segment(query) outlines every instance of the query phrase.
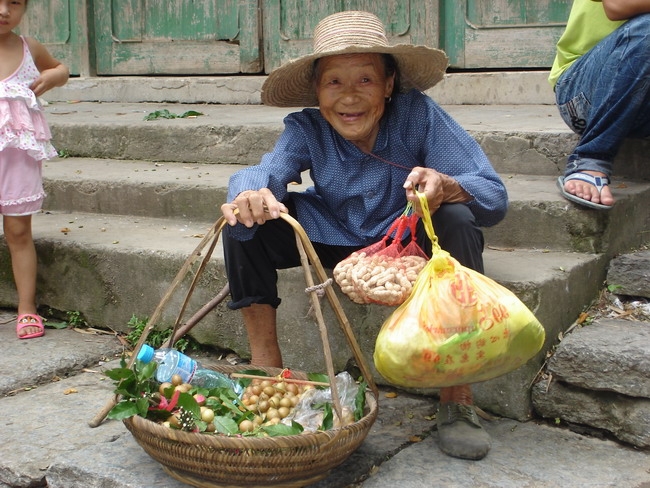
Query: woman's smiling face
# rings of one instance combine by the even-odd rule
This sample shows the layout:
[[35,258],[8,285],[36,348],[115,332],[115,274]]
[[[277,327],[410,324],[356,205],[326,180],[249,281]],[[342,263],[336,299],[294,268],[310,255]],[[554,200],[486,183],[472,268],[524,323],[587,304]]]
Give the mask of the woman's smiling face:
[[365,152],[372,152],[379,129],[379,123],[385,109],[385,99],[391,96],[394,84],[394,74],[387,77],[384,63],[381,54],[364,54],[334,55],[320,59],[316,69],[316,93],[318,98],[320,111],[323,116],[341,136],[348,140]]

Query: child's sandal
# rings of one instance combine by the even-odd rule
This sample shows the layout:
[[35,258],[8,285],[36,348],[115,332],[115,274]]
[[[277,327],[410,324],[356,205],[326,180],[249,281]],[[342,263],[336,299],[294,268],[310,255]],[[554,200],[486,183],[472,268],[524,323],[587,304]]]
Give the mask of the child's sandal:
[[[17,319],[16,332],[19,339],[28,339],[33,338],[40,337],[44,335],[44,328],[41,317],[35,314],[20,314]],[[39,329],[39,331],[30,334],[20,335],[21,330],[30,327],[34,327]]]

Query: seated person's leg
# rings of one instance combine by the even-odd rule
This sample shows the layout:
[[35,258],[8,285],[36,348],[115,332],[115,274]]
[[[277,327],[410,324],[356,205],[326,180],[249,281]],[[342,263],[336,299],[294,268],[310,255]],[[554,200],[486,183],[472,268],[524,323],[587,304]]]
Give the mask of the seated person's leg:
[[[437,416],[440,449],[448,455],[459,458],[475,460],[482,459],[489,451],[491,444],[489,436],[482,427],[473,408],[473,399],[470,384],[440,388],[440,406]],[[451,254],[462,266],[484,273],[482,254],[484,243],[482,230],[477,226],[474,216],[466,204],[443,204],[432,216],[434,230],[439,240],[440,247]],[[428,240],[425,251],[431,249]]]
[[[572,65],[562,76],[556,86],[556,98],[561,115],[569,127],[581,136],[578,144],[569,157],[564,179],[559,179],[566,197],[579,203],[590,202],[597,208],[607,208],[615,202],[607,182],[612,173],[612,163],[624,140],[629,137],[647,137],[650,133],[650,111],[646,110],[650,102],[649,82],[650,72],[650,13],[629,20]],[[575,173],[584,174],[578,179],[565,179]],[[605,177],[600,180],[591,177]]]
[[[432,216],[434,231],[437,236],[440,247],[447,252],[464,266],[482,273],[484,272],[482,255],[484,244],[483,232],[477,224],[474,216],[468,206],[464,204],[443,204]],[[425,237],[427,243],[425,247],[426,252],[430,252],[430,245],[423,228],[420,223],[418,235],[418,242],[424,242]]]
[[241,309],[251,351],[251,361],[252,365],[282,367],[282,358],[277,339],[276,324],[276,310],[280,303],[277,290],[277,269],[299,266],[300,262],[292,227],[285,220],[278,219],[259,226],[253,238],[246,241],[239,241],[230,236],[230,227],[225,227],[223,234],[223,246],[231,297],[228,307],[232,309]]

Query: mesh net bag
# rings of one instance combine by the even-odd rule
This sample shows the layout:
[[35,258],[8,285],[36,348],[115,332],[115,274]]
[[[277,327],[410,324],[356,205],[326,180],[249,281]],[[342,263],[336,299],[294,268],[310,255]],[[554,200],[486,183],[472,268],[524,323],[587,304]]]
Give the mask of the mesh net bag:
[[[396,219],[380,241],[355,252],[337,264],[333,272],[335,280],[343,292],[355,303],[364,304],[373,303],[390,306],[397,306],[404,302],[410,294],[415,280],[428,261],[428,257],[417,242],[415,228],[419,217],[413,211],[410,202],[401,216]],[[404,246],[403,239],[407,230],[411,232],[408,242]]]

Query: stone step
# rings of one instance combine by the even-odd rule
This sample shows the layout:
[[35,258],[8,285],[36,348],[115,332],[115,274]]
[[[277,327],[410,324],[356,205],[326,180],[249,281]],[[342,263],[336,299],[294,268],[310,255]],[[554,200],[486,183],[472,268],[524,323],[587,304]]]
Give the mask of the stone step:
[[646,321],[635,321],[603,318],[567,334],[548,363],[546,380],[535,384],[532,395],[535,410],[544,417],[561,419],[566,422],[588,426],[609,432],[622,441],[642,449],[650,448],[650,364],[647,360],[650,354],[650,323]]
[[[104,103],[53,103],[46,108],[56,145],[63,155],[79,157],[48,162],[44,172],[50,196],[46,206],[50,211],[33,219],[39,258],[39,300],[52,308],[80,311],[95,323],[123,331],[131,315],[150,315],[181,266],[218,216],[228,173],[243,165],[256,164],[263,153],[271,149],[282,128],[282,117],[291,110],[251,105]],[[486,267],[488,275],[516,292],[546,326],[547,340],[543,351],[523,368],[501,378],[475,386],[477,402],[490,411],[519,420],[531,415],[530,386],[556,338],[598,293],[609,258],[615,252],[639,242],[648,223],[648,186],[637,181],[649,169],[632,163],[625,166],[634,179],[616,187],[619,204],[609,213],[582,210],[563,200],[555,188],[555,180],[575,140],[551,105],[475,106],[448,105],[449,112],[478,140],[508,184],[512,197],[511,213],[505,222],[487,231]],[[281,271],[280,291],[287,299],[279,315],[279,333],[285,337],[286,361],[308,371],[321,369],[301,352],[319,343],[318,332],[307,315],[309,308],[301,269]],[[222,305],[192,332],[199,341],[246,354],[247,346],[239,316]],[[367,357],[371,357],[376,335],[391,308],[355,305],[341,296],[342,303]],[[225,282],[219,247],[198,286],[192,306],[197,309],[217,294]],[[0,247],[4,280],[0,300],[9,307],[15,304],[7,250]],[[179,115],[190,109],[204,113],[196,118],[144,120],[145,115],[164,108]],[[342,339],[333,332],[333,351],[339,351]],[[349,356],[336,356],[337,368],[345,367]],[[632,151],[640,161],[642,154],[637,144]],[[335,324],[332,313],[325,311],[329,323]],[[178,307],[181,297],[171,302]],[[177,318],[165,315],[166,322]],[[130,161],[105,161],[111,158]]]
[[[257,164],[263,154],[271,150],[283,128],[283,117],[297,109],[278,108],[255,105],[222,105],[208,104],[55,102],[47,106],[46,115],[52,131],[54,145],[63,155],[93,158],[245,165]],[[499,173],[558,176],[563,172],[567,156],[576,144],[577,136],[570,131],[559,116],[555,107],[550,105],[444,105],[445,109],[478,141]],[[630,140],[625,143],[616,161],[616,176],[637,179],[650,179],[650,168],[645,162],[644,156],[650,149],[650,140]],[[179,116],[191,110],[204,114],[193,118],[143,120],[146,116],[162,109]]]
[[561,340],[550,357],[540,381],[531,391],[536,414],[548,418],[560,419],[577,432],[595,432],[601,436],[603,431],[626,443],[641,449],[650,449],[650,364],[647,359],[650,355],[650,252],[646,247],[618,256],[610,261],[607,272],[607,289],[589,311],[589,319],[575,324],[560,336]]
[[[79,311],[89,322],[124,332],[131,316],[146,317],[151,315],[184,263],[210,228],[211,222],[186,219],[169,219],[89,213],[51,211],[34,216],[33,226],[39,261],[38,297],[40,303],[55,309]],[[528,418],[531,408],[528,389],[556,335],[566,328],[597,293],[604,276],[606,260],[603,255],[529,249],[507,250],[487,249],[485,253],[486,274],[516,293],[546,327],[547,339],[544,349],[537,358],[511,374],[476,386],[476,400],[493,412],[517,419]],[[278,312],[278,328],[282,341],[286,363],[295,368],[310,371],[322,370],[323,365],[314,361],[323,355],[305,355],[304,351],[317,349],[320,342],[319,332],[308,312],[310,308],[303,271],[297,268],[280,271],[279,291],[285,302]],[[229,311],[223,303],[192,331],[192,336],[202,343],[232,350],[247,357],[247,344],[239,313]],[[371,361],[376,335],[393,308],[374,305],[356,305],[338,292],[339,299],[366,357]],[[210,301],[226,283],[221,250],[218,241],[212,258],[197,285],[189,309],[194,311]],[[330,337],[336,367],[343,369],[350,358],[343,335],[336,326],[336,318],[329,307],[324,306],[326,321],[333,326]],[[3,242],[0,248],[0,270],[7,276],[0,283],[0,306],[15,307],[15,290],[11,279],[8,253]],[[165,311],[162,323],[170,327],[176,319],[187,288],[181,287],[170,302],[169,310]],[[193,275],[188,273],[185,286]]]
[[[48,194],[45,209],[62,212],[75,211],[91,213],[146,216],[160,218],[177,218],[210,222],[219,218],[221,204],[226,201],[228,179],[241,165],[110,160],[83,158],[66,158],[46,162],[44,170],[45,187]],[[484,230],[488,244],[496,247],[531,248],[614,254],[640,244],[647,238],[642,231],[646,228],[649,213],[640,211],[650,199],[650,183],[618,179],[615,191],[619,200],[614,209],[607,213],[584,210],[566,201],[558,192],[555,177],[521,174],[503,174],[503,180],[509,193],[510,207],[506,218],[496,226]],[[291,187],[291,191],[301,191],[312,183],[306,173],[302,182]]]
[[[263,154],[271,150],[283,129],[283,118],[296,108],[279,108],[254,105],[233,105],[146,103],[54,103],[47,106],[47,116],[53,135],[53,144],[63,155],[115,159],[246,165],[257,164]],[[451,105],[443,107],[467,130],[478,140],[499,172],[546,175],[559,175],[566,156],[575,143],[575,137],[566,127],[553,106],[544,105],[508,106],[487,105],[479,106]],[[203,114],[194,118],[144,120],[145,116],[164,109],[179,116],[191,110]]]
[[[108,77],[87,77],[71,78],[66,85],[49,91],[45,98],[50,101],[124,102],[135,103],[145,102],[202,103],[237,105],[261,105],[260,93],[265,76],[193,76],[175,77],[153,76],[112,76]],[[547,81],[549,71],[539,71],[464,73],[448,73],[441,82],[426,92],[442,104],[466,105],[554,104],[554,94]]]
[[[118,366],[123,347],[116,337],[95,333],[91,330],[48,329],[43,339],[18,341],[12,326],[16,316],[0,309],[0,341],[9,345],[0,356],[0,371],[9,372],[0,378],[0,417],[4,419],[0,449],[0,486],[21,488],[46,486],[50,488],[180,488],[188,486],[165,473],[162,466],[147,454],[120,421],[106,420],[94,430],[87,425],[113,397],[114,383],[104,375],[104,371]],[[600,487],[641,486],[650,482],[646,453],[612,441],[604,441],[541,422],[519,422],[509,419],[482,421],[493,442],[489,455],[481,462],[479,470],[468,470],[468,462],[447,457],[439,449],[434,417],[436,400],[429,397],[407,394],[393,388],[380,388],[378,418],[362,444],[343,464],[310,488],[340,488],[355,486],[367,488],[393,486],[422,487],[422,479],[451,480],[441,485],[471,488],[531,486],[591,486],[596,479]]]
[[[129,318],[150,316],[184,263],[217,218],[229,174],[243,165],[256,164],[262,154],[272,148],[287,110],[258,106],[261,79],[234,78],[78,79],[48,94],[47,114],[58,150],[70,157],[46,163],[47,211],[34,217],[34,235],[39,257],[38,298],[46,307],[80,312],[93,326],[126,332]],[[650,169],[645,161],[650,141],[627,142],[617,160],[614,193],[620,200],[610,213],[582,210],[560,198],[554,184],[576,139],[557,115],[543,73],[535,73],[535,84],[528,75],[494,74],[486,85],[486,76],[463,77],[447,76],[432,95],[477,139],[505,180],[511,199],[510,215],[499,225],[486,230],[486,274],[515,292],[544,324],[547,336],[543,350],[525,366],[505,376],[473,386],[477,405],[490,412],[517,420],[528,420],[534,407],[543,411],[537,384],[531,399],[531,387],[561,334],[599,293],[612,255],[647,240],[649,187]],[[9,416],[20,410],[28,419],[41,414],[45,405],[63,405],[54,399],[68,386],[81,394],[64,396],[77,418],[68,415],[48,431],[61,442],[50,445],[39,437],[38,427],[13,421],[7,434],[22,447],[2,457],[0,484],[32,487],[46,479],[48,486],[87,486],[89,478],[109,486],[176,486],[116,424],[91,436],[69,427],[83,425],[103,403],[110,390],[97,376],[85,374],[4,400],[0,407]],[[527,465],[516,478],[545,483],[585,484],[597,479],[610,486],[621,485],[615,474],[622,465],[629,480],[647,481],[647,471],[634,471],[644,461],[637,451],[622,453],[580,437],[539,434],[535,423],[511,424],[487,425],[495,440],[494,452],[482,463],[498,460],[490,474],[492,482],[513,466]],[[320,336],[309,309],[302,269],[280,271],[280,293],[286,299],[279,311],[279,333],[287,366],[308,371],[322,370]],[[193,329],[192,336],[200,342],[247,355],[248,347],[239,316],[222,303]],[[392,308],[356,305],[336,292],[370,365],[376,334]],[[382,476],[370,476],[367,486],[389,486],[407,479],[400,470],[416,458],[425,466],[444,466],[445,472],[425,476],[442,480],[452,468],[447,457],[431,464],[432,445],[424,441],[386,465]],[[185,318],[216,295],[226,282],[219,243],[197,287]],[[336,369],[343,369],[351,358],[331,309],[323,304]],[[16,299],[5,241],[0,241],[0,306],[15,307]],[[565,420],[588,424],[588,417],[599,407],[597,391],[573,397],[573,391],[548,394],[546,405],[568,398],[570,406],[585,402],[587,415]],[[206,114],[193,119],[143,121],[144,115],[165,108],[177,114],[193,109]],[[376,431],[384,444],[359,453],[372,463],[394,448],[396,436],[387,443],[384,429]],[[181,286],[160,323],[168,326],[176,319],[186,288]],[[408,421],[393,416],[382,419],[381,426],[400,425],[400,432]],[[540,471],[539,460],[555,445],[562,454],[549,457]],[[18,341],[32,349],[26,364],[31,364],[40,342]],[[523,461],[533,438],[533,447],[547,446]],[[559,458],[573,462],[555,474]],[[603,362],[582,363],[598,373]],[[584,452],[598,452],[593,462],[584,461]],[[609,477],[589,469],[606,465]],[[382,414],[391,413],[391,406],[383,399]],[[465,466],[460,465],[456,480],[466,476]],[[472,474],[466,486],[482,484]],[[518,86],[525,97],[512,96]],[[552,418],[558,410],[550,410],[543,415]],[[418,413],[427,409],[420,400]],[[519,450],[511,441],[522,440]]]

